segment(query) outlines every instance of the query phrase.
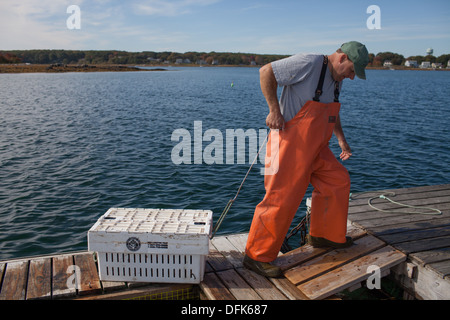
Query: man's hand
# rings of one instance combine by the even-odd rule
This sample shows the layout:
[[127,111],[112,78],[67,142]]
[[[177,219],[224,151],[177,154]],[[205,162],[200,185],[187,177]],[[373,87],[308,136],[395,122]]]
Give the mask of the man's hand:
[[271,129],[280,129],[280,130],[284,129],[285,122],[284,118],[281,113],[282,112],[276,111],[272,112],[270,112],[266,119],[266,125]]
[[339,145],[342,150],[341,155],[340,153],[340,158],[342,161],[346,161],[347,160],[352,156],[351,149],[346,140],[339,140]]

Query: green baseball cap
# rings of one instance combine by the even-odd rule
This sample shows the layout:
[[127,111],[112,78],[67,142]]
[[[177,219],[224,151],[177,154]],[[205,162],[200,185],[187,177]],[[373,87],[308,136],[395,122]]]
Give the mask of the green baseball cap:
[[367,48],[362,44],[356,41],[349,41],[351,42],[344,43],[341,47],[341,51],[347,55],[349,59],[353,62],[356,75],[361,79],[366,79],[365,68],[369,62],[369,58]]

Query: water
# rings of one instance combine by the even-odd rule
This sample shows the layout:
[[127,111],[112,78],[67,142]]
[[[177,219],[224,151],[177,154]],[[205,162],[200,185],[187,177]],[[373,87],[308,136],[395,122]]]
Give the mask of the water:
[[[175,129],[187,129],[194,136],[194,121],[202,121],[202,130],[217,129],[225,135],[226,129],[265,129],[265,119],[268,109],[259,87],[259,74],[257,68],[173,68],[168,72],[78,73],[56,74],[0,74],[0,260],[26,256],[87,249],[87,231],[109,207],[180,208],[213,210],[216,219],[233,196],[249,167],[248,158],[245,164],[211,164],[174,165],[171,158],[172,150],[178,142],[170,140]],[[354,155],[345,165],[350,172],[353,192],[360,191],[450,183],[450,149],[448,140],[450,112],[446,91],[450,86],[450,72],[394,71],[368,71],[367,81],[345,81],[341,100],[343,104],[341,116],[346,136]],[[248,231],[254,208],[264,195],[263,179],[258,162],[221,227],[220,234]],[[339,155],[336,139],[332,138],[331,149]],[[298,223],[304,213],[303,203],[294,222]],[[203,142],[204,150],[211,142]]]

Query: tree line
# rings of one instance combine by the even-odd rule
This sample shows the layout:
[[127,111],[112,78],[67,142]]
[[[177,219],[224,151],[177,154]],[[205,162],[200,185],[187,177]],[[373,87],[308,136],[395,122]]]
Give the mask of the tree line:
[[390,61],[393,65],[400,66],[404,65],[407,60],[412,60],[417,61],[418,66],[423,62],[437,63],[441,63],[445,67],[450,59],[450,54],[445,54],[438,57],[432,55],[420,56],[422,55],[412,56],[406,58],[402,55],[396,53],[388,52],[381,52],[376,55],[372,54],[373,53],[369,54],[369,66],[374,67],[379,67],[383,66],[384,62]]
[[[0,52],[0,63],[20,63],[43,64],[123,64],[135,65],[148,64],[160,65],[166,63],[217,65],[263,65],[273,61],[288,57],[288,55],[254,54],[246,53],[214,52],[187,52],[183,53],[171,52],[155,52],[151,51],[135,52],[108,50],[90,50],[86,51],[72,50],[13,50],[5,52]],[[382,67],[385,61],[389,61],[394,65],[400,66],[405,64],[406,60],[415,60],[419,64],[426,60],[432,63],[441,63],[445,66],[450,58],[450,54],[446,54],[436,57],[432,55],[422,56],[413,56],[406,58],[400,54],[389,52],[381,52],[376,55],[372,53],[369,56],[369,66],[374,67]]]
[[0,52],[0,63],[20,63],[43,64],[128,64],[130,65],[175,63],[186,64],[225,65],[262,65],[288,56],[289,55],[251,54],[247,53],[213,52],[208,53],[202,52],[188,52],[184,53],[170,52],[155,52],[151,51],[137,52],[117,51],[113,50],[107,51],[98,50],[88,51],[58,50],[13,50],[6,52]]

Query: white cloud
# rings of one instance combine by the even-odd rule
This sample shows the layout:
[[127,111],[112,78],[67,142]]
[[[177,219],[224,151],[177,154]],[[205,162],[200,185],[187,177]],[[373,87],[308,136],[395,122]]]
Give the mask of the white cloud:
[[192,8],[196,6],[205,6],[213,4],[218,2],[221,0],[183,0],[175,1],[153,0],[148,1],[133,3],[133,7],[136,14],[148,15],[171,16],[176,16],[186,14],[192,12]]
[[8,0],[2,0],[0,7],[0,28],[7,31],[0,33],[0,49],[45,49],[68,48],[72,47],[81,41],[91,38],[91,36],[79,30],[73,31],[67,29],[66,21],[69,16],[66,11],[68,6],[75,2],[81,5],[82,1],[64,0],[55,1],[51,0],[24,0],[20,1]]

